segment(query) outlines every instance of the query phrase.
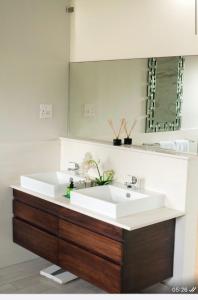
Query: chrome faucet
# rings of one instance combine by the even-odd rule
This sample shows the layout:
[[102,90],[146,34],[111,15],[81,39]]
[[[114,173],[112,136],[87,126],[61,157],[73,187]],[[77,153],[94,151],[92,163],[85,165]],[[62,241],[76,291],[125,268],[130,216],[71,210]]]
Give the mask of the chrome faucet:
[[125,182],[125,184],[128,189],[132,189],[138,187],[136,186],[138,181],[137,177],[129,175],[130,178],[131,176],[131,180],[128,182],[129,181]]
[[78,163],[74,162],[69,162],[68,165],[68,171],[76,171],[80,169],[80,167]]

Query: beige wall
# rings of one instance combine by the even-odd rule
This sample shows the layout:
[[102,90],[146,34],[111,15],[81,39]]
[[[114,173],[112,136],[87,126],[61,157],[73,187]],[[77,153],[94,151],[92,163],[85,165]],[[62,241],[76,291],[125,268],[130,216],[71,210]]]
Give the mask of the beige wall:
[[[197,254],[196,259],[195,266],[196,264],[195,271],[195,277],[197,282],[198,278],[198,256]],[[198,253],[198,238],[196,241],[196,245],[195,250],[196,248],[196,253]],[[196,228],[198,234],[198,223],[197,221]]]
[[[66,117],[66,50],[66,27],[65,0],[60,0],[56,1],[52,0],[0,0],[0,100],[1,104],[0,111],[0,118],[1,122],[0,131],[0,141],[15,140],[25,140],[53,138],[65,132]],[[50,120],[39,120],[39,104],[48,103],[53,104],[54,112],[54,117]]]
[[73,0],[75,4],[75,12],[72,16],[71,47],[71,61],[84,61],[116,59],[146,57],[161,56],[184,55],[197,54],[198,48],[198,40],[195,34],[195,0],[96,0]]
[[16,182],[21,174],[29,174],[39,172],[51,171],[59,169],[59,163],[60,151],[59,144],[55,139],[54,141],[16,142],[4,143],[0,143],[0,215],[0,268],[23,261],[31,259],[35,257],[32,253],[17,245],[12,242],[12,190],[8,187],[12,184]]
[[[65,11],[66,0],[0,0],[0,246],[0,267],[19,262],[34,257],[29,252],[12,243],[12,194],[8,186],[17,180],[21,174],[44,171],[55,170],[59,168],[59,147],[58,136],[66,133],[67,93],[66,79],[67,75],[67,22]],[[39,120],[39,104],[52,103],[54,111],[52,119],[44,120]]]

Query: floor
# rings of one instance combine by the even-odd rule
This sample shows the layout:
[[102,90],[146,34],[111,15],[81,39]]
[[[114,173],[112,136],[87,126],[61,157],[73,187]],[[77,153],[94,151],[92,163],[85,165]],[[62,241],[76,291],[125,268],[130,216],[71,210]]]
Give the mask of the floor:
[[[30,261],[14,265],[6,268],[0,269],[0,294],[102,294],[106,292],[85,281],[81,279],[76,279],[71,282],[64,285],[60,285],[50,280],[39,275],[39,271],[44,268],[50,265],[50,263],[43,259],[39,258]],[[144,293],[167,293],[168,291],[167,287],[162,284],[158,284],[144,291]]]

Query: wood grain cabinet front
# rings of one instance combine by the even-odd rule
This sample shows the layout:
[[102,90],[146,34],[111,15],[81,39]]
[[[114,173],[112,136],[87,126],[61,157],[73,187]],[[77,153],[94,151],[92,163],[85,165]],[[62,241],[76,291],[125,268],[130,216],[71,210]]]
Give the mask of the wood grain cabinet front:
[[80,246],[90,251],[91,252],[99,255],[113,261],[114,262],[120,264],[122,261],[123,245],[122,243],[109,238],[103,235],[93,232],[89,230],[63,220],[60,220],[59,227],[59,235],[61,239],[64,239]]
[[14,242],[38,255],[86,280],[107,291],[113,293],[130,293],[137,292],[149,286],[169,278],[173,275],[174,244],[175,230],[175,219],[168,220],[163,222],[151,225],[135,230],[129,231],[71,210],[23,192],[14,190],[13,213],[14,213],[13,224],[13,238]]
[[87,251],[70,243],[59,240],[59,256],[58,263],[61,267],[66,269],[78,276],[88,281],[109,292],[113,293],[117,293],[121,292],[121,268],[119,265],[112,263],[105,259]]
[[13,222],[13,241],[23,247],[44,258],[48,260],[53,263],[57,264],[58,260],[58,238],[45,232],[14,217]]
[[80,226],[89,230],[108,237],[114,240],[121,241],[123,241],[123,235],[124,231],[123,229],[113,225],[94,218],[88,216],[78,212],[62,207],[60,207],[60,214],[61,218],[66,220],[67,221]]
[[25,204],[24,203],[14,199],[13,204],[13,212],[15,216],[16,217],[33,225],[50,233],[57,235],[58,233],[58,218],[50,214]]

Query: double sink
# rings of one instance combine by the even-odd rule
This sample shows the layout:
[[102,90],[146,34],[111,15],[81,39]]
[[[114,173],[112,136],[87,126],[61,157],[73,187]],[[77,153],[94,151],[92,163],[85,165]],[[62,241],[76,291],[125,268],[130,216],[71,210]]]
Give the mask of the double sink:
[[65,201],[88,210],[101,214],[114,219],[125,216],[159,208],[164,206],[164,195],[149,191],[145,191],[127,189],[123,184],[115,184],[85,188],[83,178],[73,172],[51,172],[49,173],[39,173],[26,176],[21,176],[21,186],[24,188],[43,195],[54,198],[63,197],[67,186],[68,186],[71,178],[73,178],[74,184],[78,189],[72,191],[70,200],[65,198]]

